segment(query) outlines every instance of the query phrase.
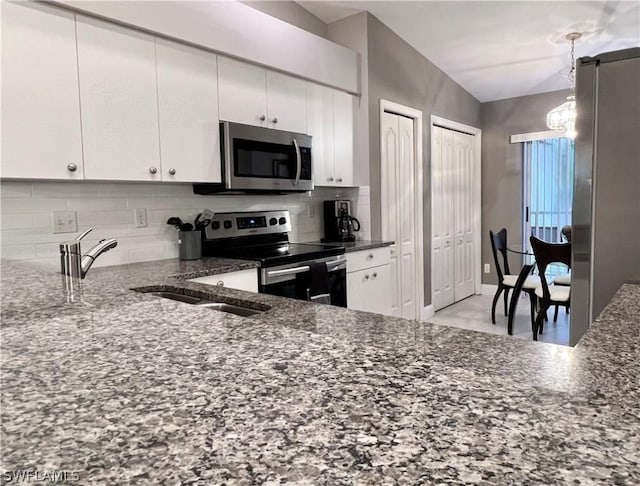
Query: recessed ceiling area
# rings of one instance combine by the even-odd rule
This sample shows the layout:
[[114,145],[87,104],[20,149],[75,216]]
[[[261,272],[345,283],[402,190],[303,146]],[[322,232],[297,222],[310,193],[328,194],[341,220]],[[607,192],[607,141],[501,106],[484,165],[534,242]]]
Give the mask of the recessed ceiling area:
[[640,46],[640,1],[510,1],[323,1],[298,1],[302,6],[328,24],[363,10],[367,10],[482,102],[564,89],[568,88],[567,76],[570,66],[570,42],[564,38],[568,32],[581,32],[582,36],[575,44],[576,57],[591,56],[604,52]]

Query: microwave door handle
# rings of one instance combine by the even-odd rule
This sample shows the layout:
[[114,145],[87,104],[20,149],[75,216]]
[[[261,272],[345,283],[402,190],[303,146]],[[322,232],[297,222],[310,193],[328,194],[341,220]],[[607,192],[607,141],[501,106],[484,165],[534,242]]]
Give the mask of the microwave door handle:
[[293,144],[295,149],[296,155],[297,166],[295,182],[293,182],[293,185],[298,185],[300,179],[301,171],[301,155],[299,146],[296,139],[294,137],[293,142]]

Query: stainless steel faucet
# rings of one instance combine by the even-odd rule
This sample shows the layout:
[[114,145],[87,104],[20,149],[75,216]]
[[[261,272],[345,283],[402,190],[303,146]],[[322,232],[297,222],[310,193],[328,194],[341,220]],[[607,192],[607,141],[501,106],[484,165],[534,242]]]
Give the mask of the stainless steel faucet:
[[61,264],[61,273],[72,278],[79,279],[84,279],[87,273],[96,259],[102,254],[111,249],[116,247],[118,243],[116,239],[104,239],[92,248],[84,255],[82,255],[81,248],[81,240],[94,228],[89,228],[74,240],[60,244]]

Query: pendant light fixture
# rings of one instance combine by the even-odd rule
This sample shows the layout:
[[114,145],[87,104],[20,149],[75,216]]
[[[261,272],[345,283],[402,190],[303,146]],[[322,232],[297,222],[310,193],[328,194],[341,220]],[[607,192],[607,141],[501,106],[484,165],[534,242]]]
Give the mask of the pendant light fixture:
[[575,128],[576,112],[576,106],[574,90],[575,90],[575,72],[576,70],[574,45],[576,40],[580,38],[582,34],[577,32],[571,32],[564,37],[571,42],[571,67],[568,76],[570,87],[570,94],[567,98],[566,102],[550,111],[547,115],[547,127],[553,130],[563,131],[568,138],[575,138],[576,134]]

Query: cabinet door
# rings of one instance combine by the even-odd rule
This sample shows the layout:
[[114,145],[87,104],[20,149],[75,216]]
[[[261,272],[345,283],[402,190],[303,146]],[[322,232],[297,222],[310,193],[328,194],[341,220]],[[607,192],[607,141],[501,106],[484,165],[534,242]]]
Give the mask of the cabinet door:
[[354,272],[347,274],[347,290],[348,294],[347,298],[348,308],[358,310],[387,315],[391,315],[391,278],[389,264],[381,266],[375,267]]
[[184,182],[221,182],[221,170],[219,144],[217,75],[216,56],[210,53],[160,39],[156,39],[158,88],[158,105],[160,132],[160,148],[162,172],[162,180]]
[[267,71],[267,121],[269,127],[292,132],[303,133],[307,133],[306,96],[306,85],[305,81],[289,76],[271,71]]
[[334,117],[335,161],[335,177],[336,185],[345,186],[353,186],[354,182],[354,114],[353,97],[346,93],[334,90]]
[[218,57],[219,116],[220,120],[230,121],[257,126],[267,126],[266,71],[262,68],[249,64],[223,57]]
[[83,179],[83,167],[79,104],[74,15],[70,12],[55,10],[41,4],[2,2],[2,178]]
[[333,119],[333,89],[312,83],[307,83],[307,120],[308,134],[312,136],[312,161],[314,184],[318,186],[334,185],[334,154]]
[[82,122],[82,134],[85,164],[85,179],[124,180],[161,180],[159,145],[155,50],[154,37],[90,18],[78,16],[77,23],[79,79]]

